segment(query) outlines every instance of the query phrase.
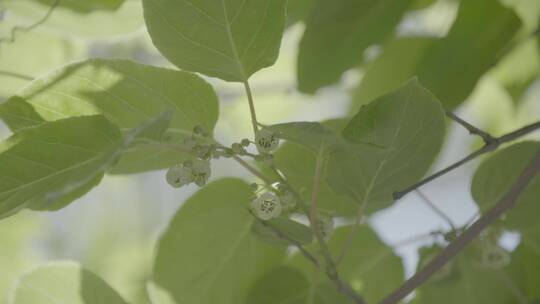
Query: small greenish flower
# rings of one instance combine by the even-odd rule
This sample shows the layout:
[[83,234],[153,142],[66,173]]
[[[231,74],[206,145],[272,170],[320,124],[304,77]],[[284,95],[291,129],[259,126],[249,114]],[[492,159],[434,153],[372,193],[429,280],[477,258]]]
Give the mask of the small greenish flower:
[[166,174],[166,180],[172,187],[177,188],[190,184],[193,180],[193,173],[191,168],[181,165],[175,165],[168,170]]
[[260,153],[269,153],[276,150],[278,148],[279,144],[279,140],[275,135],[275,133],[269,130],[266,129],[262,129],[257,132],[255,137],[255,141],[257,148]]
[[211,171],[210,162],[205,160],[195,159],[197,160],[194,160],[191,168],[192,170],[192,177],[195,184],[200,187],[204,186],[207,182],[211,175]]
[[255,215],[262,220],[269,220],[277,217],[281,214],[282,210],[282,206],[279,197],[275,193],[271,192],[265,192],[260,196],[255,199],[251,202],[251,208]]

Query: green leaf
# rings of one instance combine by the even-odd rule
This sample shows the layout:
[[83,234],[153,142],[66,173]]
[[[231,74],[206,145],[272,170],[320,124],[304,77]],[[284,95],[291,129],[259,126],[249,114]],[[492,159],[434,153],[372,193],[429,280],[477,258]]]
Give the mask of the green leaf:
[[100,182],[106,170],[115,164],[120,156],[130,147],[133,142],[150,130],[170,119],[167,112],[131,130],[123,139],[118,128],[101,115],[68,118],[25,129],[12,136],[0,144],[0,218],[7,217],[25,208],[36,210],[51,211],[60,209],[89,191]]
[[[522,142],[508,147],[496,153],[481,164],[474,175],[471,188],[472,196],[480,208],[481,212],[485,212],[493,207],[510,189],[524,169],[532,159],[540,150],[540,142]],[[502,221],[503,225],[511,229],[519,230],[522,234],[526,235],[530,233],[535,234],[540,236],[540,225],[538,221],[538,214],[540,214],[540,204],[537,203],[540,196],[540,175],[537,175],[530,183],[523,193],[519,196],[516,206],[508,212]],[[538,243],[540,247],[540,237],[538,237]]]
[[290,26],[297,22],[306,20],[315,6],[317,0],[289,0],[287,4],[287,25]]
[[415,70],[425,51],[435,40],[434,38],[422,37],[404,37],[392,40],[385,46],[382,52],[373,62],[368,65],[367,70],[358,87],[354,89],[353,98],[352,110],[355,114],[361,106],[367,104],[376,98],[388,93],[400,87],[415,74]]
[[[71,0],[61,0],[58,5],[64,7],[77,11],[82,12],[88,12],[94,10],[114,10],[119,8],[123,4],[124,0],[87,0],[83,1]],[[37,0],[37,1],[47,5],[52,5],[58,0]]]
[[323,283],[316,287],[312,286],[303,273],[296,269],[288,266],[280,266],[273,269],[263,277],[253,286],[245,303],[250,304],[254,303],[261,304],[330,304],[341,303],[346,304],[353,303],[352,301],[336,291],[334,287],[328,282]]
[[115,291],[104,281],[91,272],[82,268],[77,264],[69,262],[64,262],[60,263],[52,263],[42,266],[20,278],[13,292],[11,304],[32,304],[55,303],[84,304],[106,303],[109,304],[127,304],[116,291]]
[[71,118],[41,125],[37,127],[25,129],[0,144],[0,218],[8,216],[24,208],[30,208],[36,210],[57,210],[87,192],[99,182],[105,170],[116,160],[118,151],[123,144],[121,135],[117,128],[102,116],[90,116],[86,117]]
[[521,266],[522,272],[521,276],[525,279],[525,283],[524,292],[527,298],[539,300],[540,298],[540,289],[537,288],[540,286],[540,229],[538,229],[538,233],[536,239],[533,239],[528,236],[522,239],[521,243],[518,247],[512,254],[512,258]]
[[[344,226],[336,229],[328,243],[328,246],[332,255],[336,259],[341,256],[343,250],[347,245],[347,252],[337,266],[341,277],[351,285],[357,292],[363,296],[367,303],[376,303],[404,281],[404,272],[402,263],[400,258],[394,254],[393,250],[382,242],[372,230],[368,227],[362,226],[353,232],[352,238],[348,239],[353,226]],[[300,269],[310,278],[312,278],[315,270],[314,266],[299,253],[292,257],[290,264]],[[319,279],[315,278],[311,283],[316,285],[329,283],[322,273]],[[315,249],[316,245],[312,245],[307,249]]]
[[279,266],[268,273],[256,283],[250,292],[245,303],[248,304],[256,303],[261,304],[300,304],[308,303],[307,298],[309,290],[309,284],[305,276],[298,270],[294,268],[285,266]]
[[259,222],[255,223],[253,227],[254,233],[260,238],[265,241],[285,245],[291,245],[288,241],[281,238],[275,232],[272,228],[275,229],[301,244],[309,244],[313,242],[313,234],[311,228],[298,222],[285,217],[280,217],[269,220],[267,223],[273,228],[266,227]]
[[[482,248],[477,241],[469,247],[433,276],[417,290],[416,296],[413,300],[412,304],[426,304],[430,303],[451,304],[458,303],[469,304],[486,303],[495,304],[522,303],[519,293],[523,286],[523,279],[515,261],[511,261],[508,265],[499,268],[487,267],[482,265],[480,256]],[[420,266],[424,265],[441,250],[435,246],[428,248],[424,248],[420,250],[421,257]]]
[[356,145],[355,154],[344,152],[336,152],[329,162],[328,182],[336,193],[345,194],[356,200],[362,207],[368,210],[377,210],[388,206],[393,200],[392,194],[416,182],[424,176],[437,156],[443,143],[445,135],[444,111],[436,98],[416,81],[412,80],[399,89],[377,99],[362,108],[351,120],[343,132],[345,139]]
[[223,179],[210,184],[196,194],[184,204],[174,218],[159,242],[153,270],[154,283],[160,288],[168,292],[171,298],[179,303],[202,304],[210,303],[217,304],[235,304],[243,302],[252,283],[267,270],[278,263],[284,256],[284,247],[266,244],[258,240],[251,230],[256,219],[248,212],[249,204],[253,191],[247,183],[236,179]]
[[247,80],[251,75],[262,68],[272,65],[277,59],[285,22],[286,0],[248,0],[244,1],[234,0],[191,0],[187,1],[167,0],[143,0],[145,20],[152,40],[161,53],[174,64],[182,69],[201,73],[228,81],[242,82]]
[[371,45],[382,41],[395,27],[411,2],[411,0],[396,1],[392,0],[336,0],[334,1],[318,1],[312,14],[307,21],[306,30],[300,44],[298,59],[298,86],[301,91],[311,93],[324,86],[332,84],[339,80],[343,72],[354,67],[362,61],[362,55],[365,49]]
[[416,73],[422,83],[438,97],[447,108],[454,108],[463,102],[473,90],[478,80],[500,57],[511,43],[514,36],[521,26],[520,20],[513,10],[505,7],[497,1],[487,0],[479,0],[477,1],[462,1],[459,9],[457,18],[447,36],[435,42],[425,53],[417,68]]
[[[199,125],[210,131],[214,129],[218,116],[218,105],[217,98],[211,86],[199,77],[190,73],[142,65],[124,60],[111,60],[94,59],[70,65],[54,72],[34,82],[20,93],[0,105],[0,116],[14,131],[46,121],[50,121],[75,116],[101,114],[118,125],[123,132],[127,132],[147,120],[167,110],[175,111],[169,127],[163,138],[168,143],[179,141],[191,133],[194,127]],[[158,142],[138,146],[130,150],[113,170],[114,173],[132,173],[169,167],[183,160],[186,156]]]

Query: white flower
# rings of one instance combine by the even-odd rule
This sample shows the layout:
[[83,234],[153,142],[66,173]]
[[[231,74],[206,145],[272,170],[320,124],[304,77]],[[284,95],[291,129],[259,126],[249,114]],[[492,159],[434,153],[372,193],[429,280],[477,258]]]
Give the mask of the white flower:
[[166,180],[171,186],[175,188],[179,188],[185,185],[187,185],[193,182],[193,178],[192,169],[185,167],[182,165],[175,165],[168,170],[166,174]]
[[275,133],[270,131],[266,129],[262,129],[257,132],[255,137],[255,141],[257,148],[260,153],[269,153],[277,149],[279,145],[279,140],[275,135]]
[[196,159],[198,160],[194,160],[191,168],[192,170],[192,176],[194,183],[200,187],[204,186],[210,177],[211,173],[211,169],[209,161],[201,160]]
[[277,217],[282,213],[282,208],[280,200],[278,196],[272,192],[266,192],[251,202],[251,208],[257,217],[263,220],[269,220]]

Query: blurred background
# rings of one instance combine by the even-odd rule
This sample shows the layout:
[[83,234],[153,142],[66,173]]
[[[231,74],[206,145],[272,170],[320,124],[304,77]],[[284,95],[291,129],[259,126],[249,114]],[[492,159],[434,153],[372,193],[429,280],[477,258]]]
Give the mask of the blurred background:
[[[85,196],[61,211],[49,213],[22,212],[0,222],[0,303],[4,303],[9,289],[17,277],[43,262],[53,260],[76,260],[105,279],[132,303],[148,303],[145,287],[153,255],[153,248],[161,232],[184,200],[197,190],[196,185],[178,190],[168,187],[162,171],[128,176],[107,176],[99,186]],[[0,45],[0,101],[13,95],[33,79],[70,62],[93,57],[124,58],[151,65],[172,67],[154,48],[144,27],[140,0],[128,0],[116,11],[77,11],[57,6],[45,22],[28,32],[18,32],[15,41],[3,41]],[[291,23],[285,34],[279,59],[275,65],[256,74],[252,80],[259,120],[267,124],[280,122],[304,120],[322,120],[350,115],[350,106],[366,68],[379,56],[382,46],[372,46],[364,54],[364,63],[345,75],[339,85],[323,89],[313,96],[303,95],[296,90],[296,59],[298,43],[304,28],[302,22]],[[474,91],[457,112],[460,116],[495,135],[499,135],[540,118],[540,52],[535,38],[523,39],[516,48],[480,79]],[[428,207],[416,194],[412,193],[388,209],[380,211],[370,218],[369,223],[386,243],[395,247],[398,254],[403,257],[408,275],[413,274],[417,261],[417,248],[430,242],[430,238],[415,238],[435,230],[449,230],[448,224]],[[469,194],[470,180],[477,162],[463,167],[424,187],[422,191],[459,226],[466,223],[477,214],[477,209]],[[444,36],[454,20],[459,2],[451,0],[417,0],[415,7],[408,12],[391,39],[410,35],[434,37]],[[215,136],[226,144],[250,136],[251,128],[247,103],[244,98],[242,85],[207,78],[216,89],[220,98],[220,117]],[[19,0],[0,0],[0,38],[10,37],[12,28],[29,26],[46,16],[51,1]],[[450,124],[444,150],[432,170],[441,168],[464,156],[482,143],[458,126]],[[504,4],[515,9],[527,28],[537,28],[540,14],[540,0],[504,0]],[[232,175],[248,179],[249,175],[235,163],[225,160],[213,163],[213,180]],[[517,236],[509,235],[502,239],[505,247],[511,248],[517,244]],[[523,83],[523,88],[514,90],[506,84],[517,79]],[[4,139],[10,135],[10,131],[0,121],[0,137]],[[305,0],[289,0],[291,5],[302,4]]]

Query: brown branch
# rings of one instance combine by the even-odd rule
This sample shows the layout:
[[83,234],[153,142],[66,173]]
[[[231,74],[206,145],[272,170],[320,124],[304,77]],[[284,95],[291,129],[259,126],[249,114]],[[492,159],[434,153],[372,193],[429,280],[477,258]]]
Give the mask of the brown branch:
[[503,144],[513,141],[540,128],[540,121],[539,121],[499,137],[495,138],[491,142],[487,143],[481,148],[455,163],[447,167],[424,179],[419,182],[408,187],[403,190],[394,192],[393,195],[394,200],[397,200],[414,190],[438,178],[480,156],[489,152],[491,152],[499,148]]
[[439,254],[421,270],[412,277],[387,297],[380,302],[380,304],[396,304],[421,285],[435,273],[443,267],[472,241],[485,229],[496,221],[506,212],[515,206],[518,198],[526,188],[530,182],[540,170],[540,150],[527,166],[507,193],[499,200],[495,206],[468,228],[453,241]]

